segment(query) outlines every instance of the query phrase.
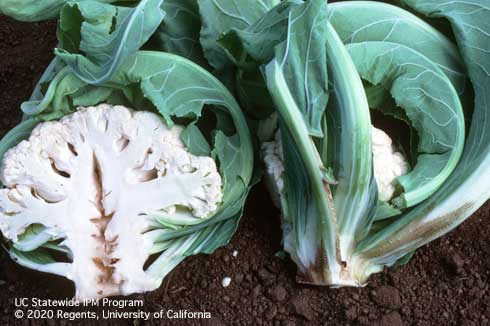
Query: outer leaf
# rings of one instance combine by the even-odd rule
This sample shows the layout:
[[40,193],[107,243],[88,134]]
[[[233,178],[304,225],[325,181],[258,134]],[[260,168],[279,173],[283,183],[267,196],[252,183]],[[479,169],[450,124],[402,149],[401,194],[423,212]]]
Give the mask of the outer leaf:
[[190,124],[192,125],[187,126],[181,134],[181,137],[184,142],[189,150],[195,155],[205,156],[209,156],[211,152],[210,146],[205,138],[199,129],[195,124]]
[[[30,22],[46,20],[58,17],[60,10],[69,0],[2,0],[0,3],[0,15],[6,15],[21,21],[28,21]],[[118,0],[97,0],[100,2],[110,3]]]
[[241,29],[237,26],[230,26],[228,31],[218,39],[218,43],[231,61],[239,68],[236,74],[236,93],[243,107],[253,117],[259,119],[263,119],[267,117],[272,113],[273,105],[264,80],[262,73],[258,67],[259,64],[264,64],[270,62],[274,56],[274,50],[275,46],[284,41],[287,34],[287,28],[290,9],[301,4],[301,1],[295,1],[290,0],[282,2],[267,12],[258,20],[253,25],[247,26]]
[[343,1],[329,5],[329,20],[345,44],[372,41],[389,42],[404,45],[424,55],[436,64],[447,76],[453,83],[459,94],[463,94],[467,86],[466,73],[462,59],[456,46],[441,33],[418,17],[398,7],[381,2],[367,1]]
[[38,248],[47,242],[53,237],[49,234],[48,229],[43,226],[39,224],[34,224],[27,227],[25,231],[13,245],[17,250],[24,251],[30,251],[34,250]]
[[151,49],[160,49],[163,51],[168,52],[182,56],[195,62],[202,66],[206,66],[207,62],[205,58],[199,41],[201,25],[197,0],[165,0],[161,7],[166,14],[163,22],[158,28],[152,38],[153,43],[155,47]]
[[203,48],[205,56],[211,66],[218,70],[223,70],[226,66],[230,66],[231,64],[226,55],[217,42],[218,38],[224,33],[233,28],[243,29],[253,24],[260,18],[270,9],[280,1],[276,0],[258,0],[254,1],[250,0],[198,0],[202,23],[201,36],[201,44]]
[[329,143],[328,153],[321,155],[327,159],[326,164],[333,168],[337,182],[333,189],[334,204],[339,227],[339,246],[342,260],[348,262],[350,256],[355,247],[356,241],[363,238],[370,227],[376,206],[377,194],[377,189],[373,173],[371,134],[371,122],[368,104],[362,82],[346,49],[330,23],[328,23],[326,48],[329,54],[327,63],[332,83],[332,98],[327,109],[327,118],[328,131],[323,140]]
[[[327,98],[326,53],[324,45],[326,41],[326,3],[321,0],[313,0],[291,9],[288,20],[288,32],[286,41],[276,47],[275,57],[264,69],[267,85],[279,114],[286,171],[284,177],[286,186],[284,194],[286,206],[283,208],[284,218],[287,223],[284,227],[284,246],[298,266],[300,276],[303,281],[319,284],[339,282],[336,278],[341,268],[338,255],[335,218],[329,185],[324,182],[322,164],[310,135],[313,128],[308,124],[311,120],[304,117],[309,115],[321,118]],[[292,77],[298,76],[299,82]]]
[[326,38],[326,5],[321,5],[316,1],[311,1],[304,5],[293,8],[289,13],[287,30],[288,34],[285,42],[277,47],[275,60],[279,62],[283,75],[297,106],[301,111],[307,127],[310,134],[317,137],[322,136],[320,122],[328,100],[327,93],[327,85],[328,81],[327,70],[325,62],[326,54],[325,42]]
[[42,248],[37,249],[33,251],[22,252],[12,247],[9,251],[10,257],[19,264],[25,267],[43,272],[59,275],[64,277],[68,277],[69,263],[63,263],[55,262],[48,252]]
[[135,53],[149,38],[161,23],[165,13],[160,7],[164,0],[142,0],[136,7],[121,7],[89,0],[79,2],[70,2],[63,9],[61,13],[58,31],[58,37],[60,41],[60,48],[55,50],[55,54],[74,70],[79,78],[88,83],[99,84],[107,81],[117,68],[121,64],[131,55]]
[[247,55],[252,59],[252,66],[258,63],[267,63],[273,59],[275,46],[284,41],[287,36],[287,30],[290,10],[295,7],[301,5],[303,1],[295,0],[288,0],[282,2],[270,10],[252,25],[241,28],[237,26],[230,26],[230,30],[227,30],[225,34],[218,39],[218,43],[226,52],[231,60],[240,67],[247,68]]
[[487,180],[490,175],[490,119],[488,119],[488,107],[490,107],[490,49],[490,26],[488,22],[489,9],[488,1],[480,0],[470,0],[463,2],[443,2],[432,0],[404,0],[405,3],[427,15],[434,17],[445,17],[451,22],[459,47],[475,92],[475,106],[472,120],[463,155],[456,170],[434,195],[375,236],[366,240],[358,250],[359,265],[364,267],[361,278],[365,278],[371,273],[381,270],[384,265],[391,265],[404,255],[453,229],[466,219],[490,197],[490,187]]
[[[275,7],[264,15],[256,23],[245,28],[236,26],[219,40],[220,45],[224,48],[235,64],[246,69],[251,69],[259,63],[266,63],[271,60],[276,50],[277,45],[285,41],[281,48],[284,63],[288,60],[288,64],[281,67],[285,71],[284,75],[291,87],[295,88],[293,95],[303,113],[310,135],[321,136],[320,122],[327,103],[328,97],[316,96],[327,90],[327,72],[325,63],[318,59],[326,56],[325,46],[317,46],[322,43],[320,39],[325,37],[325,27],[320,25],[326,21],[323,11],[315,12],[318,8],[314,6],[306,6],[298,1],[285,1]],[[255,78],[254,88],[247,87],[249,80],[239,79],[239,90],[249,92],[254,89],[260,89],[261,79]],[[296,60],[296,56],[305,58],[304,61]],[[261,109],[257,116],[267,109]],[[247,55],[252,61],[246,59]],[[249,75],[256,74],[252,71]],[[306,82],[311,83],[306,87]],[[248,96],[252,96],[251,92]]]
[[39,79],[28,101],[39,101],[43,98],[42,89],[47,87],[52,80],[60,70],[66,66],[62,61],[57,58],[54,58],[43,73]]

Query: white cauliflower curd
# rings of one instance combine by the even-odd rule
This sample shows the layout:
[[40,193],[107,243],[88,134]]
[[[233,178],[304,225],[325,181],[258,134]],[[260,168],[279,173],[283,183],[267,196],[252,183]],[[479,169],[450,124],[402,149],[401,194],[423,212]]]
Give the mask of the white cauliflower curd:
[[374,174],[378,189],[379,200],[386,202],[390,200],[396,195],[397,187],[397,178],[408,173],[409,171],[409,165],[406,159],[402,153],[397,151],[395,147],[393,146],[391,138],[383,131],[374,127],[372,129],[372,142],[373,164]]
[[144,270],[144,265],[151,253],[152,242],[144,233],[149,230],[150,222],[145,214],[161,210],[170,215],[185,209],[197,218],[205,218],[215,211],[222,198],[222,181],[213,158],[191,155],[179,137],[183,127],[175,126],[170,129],[156,113],[136,111],[120,106],[102,104],[95,107],[84,107],[60,120],[41,123],[32,131],[30,137],[9,150],[3,158],[0,178],[6,188],[0,190],[0,229],[5,237],[15,242],[28,226],[39,223],[50,230],[51,234],[55,234],[70,251],[72,263],[57,263],[56,269],[65,271],[65,275],[76,284],[77,298],[90,298],[155,290],[162,280],[150,277]]
[[[390,137],[382,130],[372,127],[372,147],[374,174],[378,188],[379,200],[386,202],[390,200],[396,195],[397,187],[397,177],[407,174],[409,171],[409,165],[403,154],[397,151],[393,145]],[[274,203],[280,208],[280,196],[284,188],[283,173],[284,172],[282,147],[279,130],[277,131],[273,141],[262,143],[262,153],[266,168],[266,178]]]

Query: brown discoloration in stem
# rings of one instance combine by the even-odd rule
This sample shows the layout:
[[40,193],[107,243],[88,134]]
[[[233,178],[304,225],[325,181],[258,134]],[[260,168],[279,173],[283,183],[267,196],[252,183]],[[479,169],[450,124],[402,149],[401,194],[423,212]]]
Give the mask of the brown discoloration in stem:
[[[328,260],[327,254],[324,249],[323,244],[322,247],[317,249],[316,257],[313,265],[308,266],[305,270],[298,270],[296,278],[297,282],[299,283],[315,285],[332,285],[332,272]],[[330,208],[332,223],[334,228],[335,240],[335,259],[341,270],[341,275],[345,274],[346,270],[346,264],[341,261],[339,232],[336,213],[332,193],[329,184],[324,181],[323,184],[326,197]],[[322,239],[322,243],[325,244],[329,239]]]
[[106,213],[103,203],[104,194],[100,167],[96,156],[93,153],[93,173],[94,183],[96,187],[95,205],[100,213],[100,216],[91,219],[90,221],[96,225],[98,230],[97,234],[91,235],[98,240],[100,244],[97,248],[99,256],[91,258],[100,273],[97,278],[97,283],[105,288],[107,290],[99,290],[98,294],[102,296],[110,295],[118,292],[119,285],[113,278],[115,269],[114,264],[118,262],[118,258],[111,257],[117,244],[117,237],[110,239],[107,238],[105,234],[107,226],[115,213]]

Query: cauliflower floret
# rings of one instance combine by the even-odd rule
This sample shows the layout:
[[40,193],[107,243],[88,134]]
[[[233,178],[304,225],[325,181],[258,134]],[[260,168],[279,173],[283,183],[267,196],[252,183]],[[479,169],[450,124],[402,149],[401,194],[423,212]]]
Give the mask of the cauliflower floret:
[[393,145],[390,137],[383,131],[374,127],[372,129],[372,142],[373,162],[374,174],[378,188],[379,200],[387,202],[393,198],[396,193],[397,187],[397,178],[408,173],[409,169],[409,165],[403,154],[397,151]]
[[32,132],[30,138],[7,151],[2,162],[0,178],[6,188],[0,190],[0,231],[9,239],[15,242],[29,225],[42,224],[53,232],[64,236],[63,244],[70,249],[73,260],[65,275],[75,282],[78,298],[86,298],[148,291],[159,287],[161,280],[152,278],[142,269],[150,254],[153,243],[144,233],[150,229],[150,221],[146,214],[162,210],[169,214],[175,213],[177,207],[186,208],[197,218],[206,218],[216,210],[222,199],[222,181],[215,162],[211,157],[195,156],[188,152],[180,137],[182,127],[176,126],[169,129],[158,115],[143,111],[134,111],[125,107],[102,104],[95,107],[82,108],[58,121],[40,123]]
[[[372,126],[372,147],[374,174],[378,188],[379,200],[387,202],[393,198],[396,193],[397,187],[397,177],[407,174],[409,171],[409,165],[403,154],[397,151],[393,145],[390,137],[383,131]],[[266,168],[266,180],[273,200],[276,206],[280,207],[280,200],[284,187],[283,175],[284,171],[282,146],[279,131],[277,131],[273,141],[262,143],[262,153]]]

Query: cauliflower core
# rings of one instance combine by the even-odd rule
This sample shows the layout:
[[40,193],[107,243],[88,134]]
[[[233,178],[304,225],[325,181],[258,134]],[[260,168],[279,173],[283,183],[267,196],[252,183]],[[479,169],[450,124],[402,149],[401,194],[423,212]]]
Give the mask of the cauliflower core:
[[[387,202],[395,196],[397,189],[397,177],[407,174],[409,171],[409,166],[406,159],[403,154],[397,151],[393,145],[390,137],[382,130],[372,127],[372,146],[374,175],[378,188],[379,200]],[[280,207],[280,199],[284,186],[283,176],[282,175],[284,171],[282,146],[279,131],[277,131],[274,140],[270,142],[264,142],[262,145],[262,151],[264,160],[266,167],[266,178],[269,189],[271,190],[272,198],[276,206]]]
[[41,123],[33,130],[29,139],[20,143],[5,154],[1,168],[1,180],[6,187],[0,190],[0,229],[5,237],[15,242],[30,224],[42,224],[63,239],[63,244],[70,249],[73,261],[68,266],[66,276],[76,284],[77,298],[89,298],[148,291],[157,288],[162,280],[148,277],[143,267],[149,256],[153,243],[144,235],[150,226],[150,219],[144,214],[159,210],[172,214],[177,206],[187,208],[195,217],[205,218],[215,211],[222,198],[221,178],[213,158],[195,156],[189,153],[180,138],[181,127],[168,128],[159,116],[151,112],[134,111],[124,107],[103,104],[96,107],[82,108],[58,121]]
[[283,178],[284,168],[284,157],[282,148],[282,144],[279,131],[277,131],[274,136],[274,140],[270,142],[264,142],[262,145],[262,152],[264,163],[265,161],[266,172],[264,176],[268,188],[269,188],[273,202],[277,208],[281,209],[281,202],[280,198],[284,188],[284,182]]

